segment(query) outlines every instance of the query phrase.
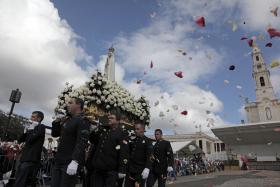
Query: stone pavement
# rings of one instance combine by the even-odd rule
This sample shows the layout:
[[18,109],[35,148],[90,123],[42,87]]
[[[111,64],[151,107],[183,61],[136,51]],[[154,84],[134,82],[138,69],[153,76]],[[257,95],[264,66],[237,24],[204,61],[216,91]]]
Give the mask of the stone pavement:
[[207,174],[200,175],[196,176],[192,176],[178,177],[176,181],[172,183],[168,182],[170,183],[166,186],[175,187],[230,187],[280,187],[280,171],[267,171],[253,170],[245,171],[237,170],[239,171],[233,170],[227,170],[229,171],[218,172]]

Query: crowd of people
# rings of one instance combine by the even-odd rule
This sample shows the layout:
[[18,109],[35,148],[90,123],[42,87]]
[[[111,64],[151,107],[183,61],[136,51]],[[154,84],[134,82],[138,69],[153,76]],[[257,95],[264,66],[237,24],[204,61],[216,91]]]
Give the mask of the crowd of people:
[[13,146],[3,146],[3,160],[9,160],[9,163],[14,163],[9,167],[2,167],[3,163],[1,161],[1,175],[11,170],[10,179],[13,179],[9,186],[21,187],[30,186],[36,186],[37,182],[40,177],[50,177],[52,187],[69,187],[74,186],[81,178],[84,187],[100,187],[127,186],[125,187],[146,186],[151,187],[157,182],[159,186],[165,186],[168,172],[172,172],[174,163],[172,147],[169,141],[163,140],[161,129],[155,129],[155,141],[145,136],[145,126],[142,121],[135,120],[133,123],[134,128],[134,132],[127,131],[124,127],[120,125],[121,115],[120,110],[116,109],[108,111],[108,120],[107,124],[94,124],[83,114],[84,102],[78,98],[71,98],[67,104],[67,115],[58,118],[53,121],[51,135],[60,139],[56,150],[46,150],[43,146],[45,138],[45,127],[42,123],[44,116],[43,112],[39,111],[32,112],[31,118],[31,123],[25,127],[24,132],[18,142],[14,142]]
[[46,149],[43,145],[45,138],[45,127],[42,123],[44,116],[43,112],[39,111],[32,112],[31,119],[31,123],[25,127],[24,132],[18,141],[10,142],[2,142],[0,148],[0,181],[5,175],[9,175],[9,180],[6,186],[22,187],[29,186],[35,186],[39,183],[43,185],[47,183],[52,187],[68,187],[75,186],[76,183],[82,183],[83,187],[111,187],[115,186],[136,187],[152,187],[157,181],[158,187],[164,187],[167,179],[175,180],[177,176],[194,175],[211,172],[224,169],[223,163],[219,161],[205,161],[200,154],[194,154],[186,158],[178,159],[174,159],[171,145],[169,141],[163,140],[162,129],[156,129],[154,133],[155,140],[150,139],[144,135],[145,129],[145,125],[140,121],[134,121],[134,132],[129,131],[120,125],[121,115],[120,111],[116,109],[108,111],[108,119],[107,124],[94,124],[88,118],[83,115],[83,100],[76,98],[71,98],[67,105],[68,114],[53,121],[51,135],[58,138],[58,147],[51,149]]

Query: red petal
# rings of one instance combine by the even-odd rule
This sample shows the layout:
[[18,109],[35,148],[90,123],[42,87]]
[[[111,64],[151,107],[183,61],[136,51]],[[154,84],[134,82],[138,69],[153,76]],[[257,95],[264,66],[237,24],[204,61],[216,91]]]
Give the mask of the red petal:
[[280,132],[280,128],[274,128],[274,131],[279,132]]
[[269,33],[270,37],[271,38],[276,37],[280,37],[280,31],[279,31],[274,28],[270,28],[266,31]]
[[266,44],[265,47],[272,47],[272,43],[270,42]]
[[187,115],[189,113],[186,111],[182,111],[181,114],[183,115]]
[[200,17],[195,21],[197,25],[201,27],[205,27],[205,21],[204,17]]
[[150,68],[153,68],[153,61],[151,61],[150,66]]
[[183,78],[183,72],[181,71],[176,72],[174,73],[177,77],[182,78]]
[[251,47],[253,46],[253,40],[251,39],[249,40],[247,40],[248,45]]
[[241,40],[247,40],[249,38],[245,37],[241,37]]

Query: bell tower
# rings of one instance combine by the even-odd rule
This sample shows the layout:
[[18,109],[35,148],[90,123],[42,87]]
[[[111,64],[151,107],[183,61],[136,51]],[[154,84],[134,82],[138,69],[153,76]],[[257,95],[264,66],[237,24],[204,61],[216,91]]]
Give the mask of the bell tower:
[[271,85],[270,77],[270,73],[268,69],[267,69],[261,52],[257,45],[255,45],[254,44],[252,53],[253,65],[253,77],[256,83],[256,101],[259,102],[263,101],[265,99],[273,100],[276,99],[272,84]]

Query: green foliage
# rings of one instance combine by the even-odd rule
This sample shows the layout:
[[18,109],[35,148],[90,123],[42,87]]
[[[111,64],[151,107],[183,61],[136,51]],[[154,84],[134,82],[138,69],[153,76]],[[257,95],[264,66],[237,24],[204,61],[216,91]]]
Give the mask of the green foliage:
[[10,120],[10,122],[8,117],[5,113],[1,112],[0,113],[0,137],[2,141],[11,141],[18,140],[20,136],[23,132],[23,128],[24,129],[22,124],[24,124],[24,123],[27,119],[21,116],[13,115]]

